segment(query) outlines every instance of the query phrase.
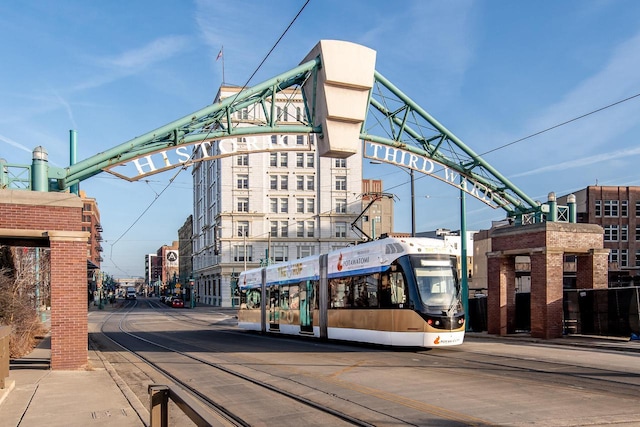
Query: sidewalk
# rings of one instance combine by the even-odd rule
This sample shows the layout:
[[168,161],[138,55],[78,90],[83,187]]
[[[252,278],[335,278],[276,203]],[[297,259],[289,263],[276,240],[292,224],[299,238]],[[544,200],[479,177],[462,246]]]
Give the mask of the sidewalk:
[[[145,427],[149,424],[148,402],[141,402],[120,378],[112,367],[95,351],[89,348],[89,370],[79,371],[50,371],[51,348],[49,338],[45,338],[30,354],[20,359],[11,361],[9,378],[5,389],[0,389],[0,427],[38,427],[44,425],[54,427],[114,426],[123,427]],[[544,345],[566,345],[594,349],[604,349],[613,351],[640,352],[640,341],[630,341],[625,339],[584,336],[570,336],[549,340],[534,339],[524,333],[500,337],[481,332],[470,332],[465,335],[467,340],[523,341]],[[199,304],[197,309],[224,311],[230,310]],[[114,310],[118,305],[105,305],[104,310]],[[99,307],[91,306],[88,312],[97,311]]]
[[11,360],[8,386],[0,391],[0,427],[31,427],[42,426],[61,427],[108,426],[137,427],[146,426],[149,421],[147,405],[138,399],[119,378],[113,369],[94,351],[89,349],[88,355],[89,369],[78,371],[50,371],[51,350],[50,337],[46,337],[30,354],[20,359]]

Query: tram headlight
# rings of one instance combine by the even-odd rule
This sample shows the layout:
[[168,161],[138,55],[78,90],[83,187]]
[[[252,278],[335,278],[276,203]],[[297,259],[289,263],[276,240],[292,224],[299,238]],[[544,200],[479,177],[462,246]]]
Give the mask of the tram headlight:
[[428,320],[427,318],[427,324],[431,326],[432,324],[433,326],[433,320],[429,318]]

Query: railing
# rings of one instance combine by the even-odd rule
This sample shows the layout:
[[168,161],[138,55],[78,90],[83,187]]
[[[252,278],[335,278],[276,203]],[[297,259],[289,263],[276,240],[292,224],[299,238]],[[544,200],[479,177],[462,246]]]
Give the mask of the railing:
[[202,411],[202,406],[196,400],[180,389],[173,389],[169,386],[163,385],[155,385],[151,384],[148,389],[150,400],[150,422],[149,427],[168,427],[168,405],[169,399],[175,403],[197,426],[211,426],[220,424],[220,418],[210,413]]
[[9,345],[10,337],[11,327],[7,326],[0,326],[0,389],[4,389],[6,385],[6,381],[9,376],[10,356],[10,349]]

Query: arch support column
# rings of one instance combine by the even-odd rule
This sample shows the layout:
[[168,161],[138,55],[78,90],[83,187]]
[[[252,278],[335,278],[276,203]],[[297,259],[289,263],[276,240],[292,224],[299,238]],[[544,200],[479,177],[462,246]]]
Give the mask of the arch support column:
[[49,231],[47,234],[49,238],[51,251],[51,368],[55,370],[73,370],[85,368],[88,360],[88,325],[87,321],[88,309],[86,279],[87,274],[86,259],[88,232],[58,231]]
[[506,256],[499,253],[488,253],[488,276],[490,279],[488,285],[488,294],[487,301],[488,317],[487,321],[488,333],[492,334],[503,335],[514,332],[515,326],[515,258],[511,256]]
[[530,308],[531,336],[545,339],[561,337],[563,330],[563,258],[564,252],[548,250],[530,253],[531,267],[531,303]]
[[579,289],[608,289],[608,265],[609,249],[593,249],[585,254],[581,254],[577,256],[576,276],[576,287]]

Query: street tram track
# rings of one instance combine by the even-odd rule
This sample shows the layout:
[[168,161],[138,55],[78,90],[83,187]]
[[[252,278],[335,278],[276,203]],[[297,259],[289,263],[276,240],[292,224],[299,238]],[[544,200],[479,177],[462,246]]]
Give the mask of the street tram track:
[[[342,412],[326,407],[321,404],[287,391],[268,383],[227,368],[219,364],[210,362],[186,353],[152,341],[125,330],[123,324],[126,319],[126,315],[119,320],[119,330],[128,336],[171,352],[174,357],[179,356],[217,370],[231,376],[242,380],[264,389],[341,420],[351,425],[370,427],[374,425]],[[209,408],[235,425],[244,426],[252,425],[240,416],[229,410],[223,405],[215,401],[208,396],[181,379],[149,358],[110,337],[108,332],[104,332],[104,323],[101,329],[102,334],[123,349],[143,361],[168,379],[172,383],[189,392]],[[177,319],[183,321],[187,319]]]
[[[148,305],[159,315],[199,330],[203,327],[228,334],[236,334],[255,339],[282,343],[282,356],[286,355],[289,343],[307,343],[314,347],[307,352],[326,352],[333,356],[324,363],[312,362],[313,369],[304,363],[298,364],[295,357],[269,359],[247,350],[243,343],[232,351],[223,347],[219,349],[195,340],[189,341],[189,350],[180,352],[192,362],[207,366],[252,383],[256,381],[278,389],[286,388],[288,393],[307,396],[311,393],[316,402],[323,401],[317,394],[324,394],[325,404],[356,415],[357,425],[371,425],[375,415],[369,418],[351,410],[348,405],[359,406],[360,410],[394,417],[395,424],[414,425],[426,425],[403,419],[403,415],[393,414],[382,408],[387,404],[405,408],[452,422],[448,425],[496,425],[491,422],[459,411],[454,407],[441,406],[381,387],[373,381],[355,380],[354,376],[365,372],[367,376],[374,377],[377,370],[386,371],[407,368],[424,372],[425,377],[447,377],[455,383],[463,381],[502,384],[513,390],[525,390],[529,393],[565,396],[573,395],[583,399],[596,401],[614,395],[626,401],[640,392],[640,376],[633,367],[612,369],[603,364],[581,363],[581,356],[594,351],[569,347],[569,356],[563,359],[547,357],[545,349],[549,344],[534,343],[524,351],[510,352],[508,345],[501,344],[507,351],[496,353],[483,351],[483,341],[470,340],[468,345],[454,349],[391,349],[351,343],[325,343],[286,336],[268,336],[246,332],[236,332],[228,327],[233,316],[217,314],[221,327],[201,314],[194,316],[174,312],[152,303]],[[222,361],[214,363],[186,353],[206,353]],[[356,356],[360,353],[379,352],[380,357]],[[225,353],[241,354],[240,359],[225,359]],[[126,316],[119,321],[125,333],[127,319]],[[171,346],[154,343],[172,352]],[[372,403],[371,398],[377,399],[380,403]],[[326,402],[336,398],[333,405]],[[338,405],[337,400],[344,402],[343,406]],[[428,425],[445,425],[437,423]]]

